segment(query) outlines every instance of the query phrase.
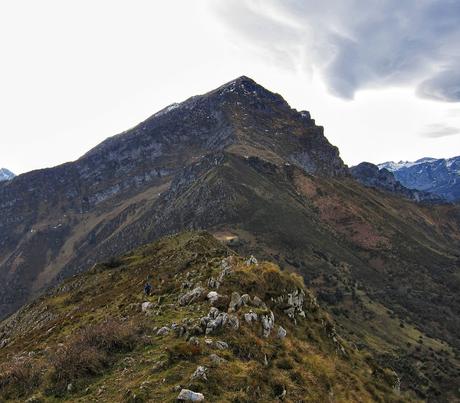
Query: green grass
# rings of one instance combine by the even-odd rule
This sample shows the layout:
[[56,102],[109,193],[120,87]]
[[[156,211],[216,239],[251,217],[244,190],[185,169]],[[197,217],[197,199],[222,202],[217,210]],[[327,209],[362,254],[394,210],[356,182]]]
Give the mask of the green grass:
[[[259,296],[275,314],[275,322],[288,330],[288,336],[282,341],[275,337],[277,327],[269,338],[262,338],[260,324],[250,325],[245,323],[240,312],[240,329],[236,331],[227,328],[206,337],[227,342],[229,350],[216,350],[204,343],[204,336],[198,336],[201,344],[197,347],[171,333],[166,336],[157,336],[155,329],[187,318],[197,321],[209,311],[209,303],[203,300],[182,308],[175,303],[183,292],[180,285],[187,279],[206,286],[207,279],[218,274],[221,259],[233,253],[206,233],[186,233],[173,237],[168,237],[121,258],[118,264],[100,264],[90,272],[67,281],[61,289],[67,291],[51,293],[17,315],[10,331],[12,336],[9,345],[0,351],[0,359],[7,364],[0,370],[0,383],[6,377],[9,356],[30,355],[32,368],[41,368],[39,380],[25,375],[0,391],[3,400],[23,401],[30,396],[40,396],[43,401],[67,401],[84,402],[89,400],[106,401],[174,401],[180,387],[187,387],[203,393],[210,402],[227,402],[276,401],[278,395],[287,390],[286,401],[324,401],[334,396],[335,401],[410,401],[412,396],[393,394],[391,382],[377,376],[363,354],[356,351],[338,336],[348,353],[342,357],[326,330],[331,318],[318,306],[298,275],[282,271],[274,264],[262,262],[257,266],[247,266],[242,258],[233,257],[233,272],[225,278],[218,292],[229,296],[233,291]],[[283,312],[282,307],[271,300],[296,289],[304,289],[306,319],[299,318],[296,326]],[[142,295],[142,285],[148,274],[153,280],[153,295],[147,299],[156,304],[161,296],[160,314],[147,315],[139,310],[139,304],[146,300]],[[52,321],[54,328],[48,333],[51,323],[35,324],[31,318],[45,306],[55,315]],[[190,377],[198,365],[208,366],[208,381],[191,381]],[[209,356],[214,352],[227,361],[213,368]],[[23,331],[14,333],[19,326]]]

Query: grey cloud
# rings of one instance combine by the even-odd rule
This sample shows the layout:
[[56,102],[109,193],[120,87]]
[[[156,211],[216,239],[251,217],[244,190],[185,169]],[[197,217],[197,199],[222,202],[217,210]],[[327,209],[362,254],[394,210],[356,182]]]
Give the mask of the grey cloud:
[[[451,69],[447,69],[442,71],[430,78],[422,82],[418,87],[417,92],[419,96],[436,100],[448,102],[460,102],[460,71]],[[456,68],[460,68],[460,64]]]
[[393,0],[301,0],[214,0],[210,4],[230,27],[244,38],[243,42],[259,47],[276,59],[286,58],[294,65],[318,69],[324,78],[331,92],[343,98],[352,98],[358,89],[400,85],[416,87],[418,95],[441,101],[460,101],[460,49],[460,1],[454,0]]
[[433,138],[438,138],[448,136],[456,135],[460,134],[460,129],[455,127],[448,126],[441,124],[433,124],[425,127],[421,134],[422,137]]

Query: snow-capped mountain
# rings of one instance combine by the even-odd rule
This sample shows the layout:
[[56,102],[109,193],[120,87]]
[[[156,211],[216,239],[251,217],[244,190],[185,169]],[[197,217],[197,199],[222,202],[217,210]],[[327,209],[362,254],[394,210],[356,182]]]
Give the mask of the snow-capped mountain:
[[378,166],[368,162],[364,162],[352,167],[349,170],[352,176],[362,184],[366,186],[388,191],[418,202],[423,202],[434,203],[443,202],[442,198],[435,194],[410,188],[405,186],[395,178],[394,172],[391,171],[385,168],[379,168]]
[[447,159],[423,158],[413,162],[405,161],[396,162],[390,161],[377,165],[380,169],[385,168],[394,173],[396,179],[406,187],[436,194],[449,201],[456,201],[460,200],[460,156]]
[[4,181],[13,179],[15,176],[15,174],[7,169],[5,168],[0,168],[0,181]]
[[409,161],[402,161],[396,162],[390,161],[379,164],[378,165],[379,169],[385,168],[393,172],[402,168],[409,168],[420,164],[437,161],[437,159],[428,157],[424,157],[426,158],[423,158],[413,162]]

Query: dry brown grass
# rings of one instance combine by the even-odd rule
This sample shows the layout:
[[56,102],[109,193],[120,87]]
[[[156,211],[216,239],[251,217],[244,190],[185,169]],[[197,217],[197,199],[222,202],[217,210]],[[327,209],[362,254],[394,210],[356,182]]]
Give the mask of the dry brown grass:
[[168,359],[170,363],[171,363],[183,360],[189,360],[201,355],[202,351],[201,347],[199,345],[195,345],[185,342],[179,342],[168,348],[166,350],[168,354]]
[[40,367],[31,359],[27,357],[16,357],[10,361],[3,363],[0,368],[0,389],[2,398],[8,399],[25,395],[39,385],[42,375]]
[[68,342],[59,348],[50,355],[50,361],[53,369],[52,380],[58,391],[63,389],[71,382],[85,378],[99,375],[112,363],[114,354],[132,350],[140,339],[138,327],[130,322],[123,323],[112,320],[94,325],[90,325],[82,329],[69,339]]

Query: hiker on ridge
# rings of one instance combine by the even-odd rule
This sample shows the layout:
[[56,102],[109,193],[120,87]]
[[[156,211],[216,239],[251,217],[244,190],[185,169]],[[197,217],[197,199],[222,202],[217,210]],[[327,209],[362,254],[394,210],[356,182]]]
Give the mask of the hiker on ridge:
[[151,295],[152,287],[150,283],[150,282],[147,281],[144,286],[144,292],[146,296],[150,296]]

